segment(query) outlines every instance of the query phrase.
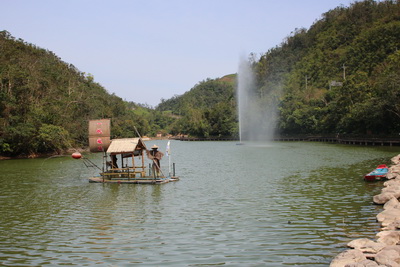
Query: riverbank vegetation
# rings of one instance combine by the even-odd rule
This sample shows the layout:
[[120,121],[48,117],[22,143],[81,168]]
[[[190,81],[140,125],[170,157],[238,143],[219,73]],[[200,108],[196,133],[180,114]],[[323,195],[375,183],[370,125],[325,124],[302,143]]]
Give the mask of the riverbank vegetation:
[[[257,93],[261,98],[270,98],[278,106],[279,116],[276,133],[289,135],[300,134],[331,134],[392,135],[400,133],[400,2],[392,0],[380,1],[367,0],[360,2],[355,2],[349,7],[338,7],[325,13],[308,29],[297,29],[280,44],[261,55],[250,55],[249,59],[256,77]],[[87,142],[87,121],[91,119],[112,118],[112,138],[136,136],[135,127],[144,135],[153,136],[157,133],[184,134],[201,137],[220,136],[238,137],[238,126],[235,93],[236,74],[216,79],[207,79],[198,83],[185,94],[164,100],[155,108],[123,100],[97,83],[92,75],[82,72],[71,64],[64,62],[52,52],[16,38],[6,31],[1,31],[0,39],[0,155],[11,156],[36,154],[61,151],[69,147],[85,146]]]

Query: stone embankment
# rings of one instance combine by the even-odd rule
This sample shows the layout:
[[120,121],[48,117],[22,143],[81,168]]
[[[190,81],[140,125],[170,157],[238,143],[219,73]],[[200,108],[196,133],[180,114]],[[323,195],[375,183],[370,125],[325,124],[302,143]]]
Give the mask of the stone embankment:
[[398,199],[400,198],[400,154],[392,159],[393,164],[389,169],[387,177],[388,181],[385,182],[381,193],[373,197],[373,202],[379,205],[383,205],[383,211],[377,215],[377,220],[381,226],[381,231],[376,234],[375,240],[364,238],[354,240],[346,244],[350,249],[344,251],[336,256],[332,261],[330,267],[373,267],[377,266],[396,267],[400,267],[400,203]]

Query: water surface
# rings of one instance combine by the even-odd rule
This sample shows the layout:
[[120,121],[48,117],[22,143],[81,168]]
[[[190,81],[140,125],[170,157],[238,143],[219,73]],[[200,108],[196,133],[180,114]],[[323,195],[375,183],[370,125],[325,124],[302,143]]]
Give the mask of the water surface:
[[[12,160],[0,161],[0,214],[0,264],[7,266],[38,266],[63,265],[90,266],[94,265],[111,266],[206,266],[215,265],[238,266],[327,266],[335,255],[345,249],[346,243],[356,238],[372,238],[379,229],[374,217],[382,208],[372,204],[372,196],[380,191],[382,183],[365,183],[361,177],[382,162],[390,165],[390,158],[400,153],[400,148],[349,146],[332,144],[301,142],[276,142],[268,144],[248,144],[239,146],[232,142],[186,142],[172,141],[172,162],[176,162],[177,174],[182,178],[179,182],[157,185],[128,185],[90,184],[86,178],[97,174],[96,169],[88,169],[79,161],[66,156],[44,159]],[[91,154],[90,159],[101,164],[101,154]],[[168,159],[164,157],[162,164],[166,173]],[[156,141],[164,152],[166,142]]]

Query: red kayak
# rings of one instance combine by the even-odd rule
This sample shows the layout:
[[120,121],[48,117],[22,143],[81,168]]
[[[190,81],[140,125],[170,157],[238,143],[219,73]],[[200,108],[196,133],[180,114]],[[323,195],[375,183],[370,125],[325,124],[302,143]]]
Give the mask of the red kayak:
[[386,178],[386,176],[388,172],[389,169],[388,169],[387,165],[383,164],[380,164],[376,169],[369,173],[364,176],[364,180],[367,181],[373,181],[380,180]]

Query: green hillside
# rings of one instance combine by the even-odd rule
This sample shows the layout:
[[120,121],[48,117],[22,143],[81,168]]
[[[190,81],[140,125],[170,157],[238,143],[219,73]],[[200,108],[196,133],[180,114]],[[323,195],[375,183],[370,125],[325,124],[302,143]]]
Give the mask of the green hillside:
[[[400,49],[400,1],[376,1],[368,0],[354,3],[349,7],[338,7],[323,14],[321,19],[317,21],[308,29],[297,29],[282,42],[279,46],[272,48],[259,58],[251,54],[249,58],[256,77],[257,93],[265,105],[278,105],[279,119],[277,123],[277,133],[293,135],[300,134],[317,134],[388,135],[397,135],[400,131]],[[210,80],[202,83],[183,95],[166,101],[158,106],[162,110],[169,110],[184,117],[177,121],[179,131],[199,136],[220,135],[229,135],[237,136],[237,126],[233,118],[236,113],[236,103],[233,91],[227,90],[215,80]]]
[[235,97],[235,87],[236,75],[228,75],[218,79],[207,79],[194,86],[191,90],[180,96],[177,96],[167,100],[162,101],[156,108],[156,110],[176,115],[174,120],[168,127],[169,132],[173,134],[188,134],[201,137],[218,136],[236,136],[238,131],[237,126],[236,104]]
[[388,135],[400,133],[400,54],[398,50],[400,42],[400,1],[385,1],[379,2],[368,0],[361,2],[356,2],[348,8],[339,7],[326,13],[308,29],[298,29],[279,46],[270,50],[253,64],[257,74],[260,94],[282,87],[283,96],[280,101],[280,119],[278,128],[281,133],[293,134],[306,133],[312,134],[321,133],[374,134]]
[[145,115],[148,108],[132,103],[126,103],[119,97],[113,94],[109,94],[102,86],[95,82],[91,75],[81,72],[72,65],[62,61],[52,52],[35,46],[13,37],[7,31],[1,31],[0,37],[0,155],[11,156],[24,155],[29,156],[44,153],[60,152],[67,148],[73,147],[86,146],[88,138],[87,129],[89,119],[112,118],[113,128],[112,133],[114,137],[136,136],[134,126],[136,126],[142,134],[152,134],[150,124],[154,117]]

